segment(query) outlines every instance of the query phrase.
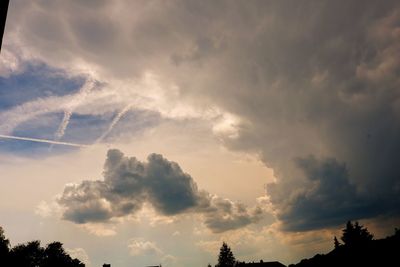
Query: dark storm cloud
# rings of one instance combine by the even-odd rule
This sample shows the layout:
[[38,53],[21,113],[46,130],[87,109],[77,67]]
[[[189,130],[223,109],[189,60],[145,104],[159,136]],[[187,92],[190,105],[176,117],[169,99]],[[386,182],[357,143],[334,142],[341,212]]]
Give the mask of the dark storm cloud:
[[[22,42],[40,58],[56,65],[66,64],[77,56],[113,78],[123,78],[142,75],[148,69],[181,88],[179,96],[198,105],[210,103],[241,118],[237,139],[226,138],[225,144],[232,149],[258,152],[266,165],[274,169],[278,183],[268,185],[267,191],[277,215],[286,230],[307,230],[336,225],[350,219],[371,218],[377,216],[398,216],[400,212],[400,90],[400,5],[398,1],[139,1],[114,0],[92,8],[81,7],[84,1],[36,1],[28,4],[24,1],[13,1],[10,7],[9,31],[15,30]],[[170,214],[185,210],[185,205],[172,207],[176,200],[146,191],[146,196],[161,213]],[[188,183],[183,176],[179,179],[179,188],[187,188]],[[189,210],[194,200],[199,201],[199,197],[186,196]],[[103,17],[106,23],[96,23]],[[157,189],[161,184],[151,184]]]
[[355,185],[350,183],[346,165],[338,162],[334,159],[324,159],[320,160],[310,156],[296,161],[298,168],[302,170],[306,180],[302,186],[298,186],[294,189],[280,191],[288,187],[280,183],[268,185],[268,192],[271,202],[274,206],[280,219],[284,222],[284,229],[288,230],[297,231],[311,230],[324,226],[341,224],[345,218],[351,219],[366,216],[371,217],[379,214],[379,206],[386,203],[378,203],[378,199],[369,199],[358,192]]
[[[269,39],[258,36],[254,41],[261,43],[260,47],[269,48],[264,51],[253,49],[251,58],[260,55],[256,62],[258,77],[253,84],[251,92],[238,90],[232,98],[239,101],[224,102],[249,122],[240,129],[239,139],[230,141],[231,148],[257,150],[267,165],[273,168],[278,179],[277,183],[268,185],[268,194],[280,220],[286,230],[294,231],[315,229],[337,225],[349,219],[373,218],[379,215],[399,217],[400,163],[399,159],[400,143],[399,96],[400,76],[400,37],[399,33],[400,7],[390,1],[381,6],[373,1],[359,7],[357,2],[351,1],[345,4],[321,2],[319,5],[300,7],[293,18],[281,17],[275,20],[275,30],[281,31]],[[300,28],[295,27],[294,23],[302,23]],[[306,155],[314,155],[311,159]]]
[[259,208],[250,209],[240,204],[211,195],[205,191],[199,191],[196,184],[191,176],[183,172],[178,164],[170,161],[157,154],[148,155],[147,162],[140,162],[135,157],[130,158],[123,155],[120,150],[108,150],[107,159],[104,166],[104,180],[90,181],[84,181],[79,184],[67,185],[58,201],[65,209],[63,218],[79,224],[91,222],[105,222],[113,218],[132,215],[141,209],[144,203],[150,203],[158,213],[167,216],[172,216],[189,212],[201,214],[205,217],[205,225],[214,232],[221,232],[242,227],[260,220],[264,212]]

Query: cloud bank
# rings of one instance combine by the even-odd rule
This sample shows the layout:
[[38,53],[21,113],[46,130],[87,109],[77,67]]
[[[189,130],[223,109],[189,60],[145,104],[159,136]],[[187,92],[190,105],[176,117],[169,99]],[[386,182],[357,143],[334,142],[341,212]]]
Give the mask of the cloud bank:
[[[233,114],[238,120],[219,131],[221,140],[231,149],[259,153],[266,165],[273,168],[278,182],[268,185],[267,191],[273,210],[285,229],[291,231],[315,229],[336,225],[350,219],[372,218],[378,216],[398,217],[400,213],[400,156],[400,89],[400,6],[398,1],[296,1],[237,1],[134,1],[122,0],[94,2],[90,1],[22,1],[16,0],[10,7],[8,38],[15,46],[5,44],[6,63],[14,61],[13,47],[23,47],[31,55],[52,65],[78,72],[84,67],[90,69],[112,86],[96,96],[89,96],[83,111],[93,113],[99,110],[119,111],[132,102],[148,110],[153,110],[169,118],[193,118],[197,107],[215,107],[225,113]],[[73,192],[83,191],[82,197],[92,199],[94,212],[92,220],[108,219],[140,208],[140,201],[135,197],[123,206],[127,198],[117,198],[118,208],[108,206],[110,201],[116,201],[108,195],[110,183],[105,180],[97,183],[87,182],[68,189],[71,193],[70,201],[77,204],[77,211],[86,209]],[[191,188],[193,194],[183,196],[187,201],[171,208],[174,198],[161,202],[163,195],[156,195],[158,184],[144,185],[139,178],[137,190],[163,214],[173,214],[193,209],[203,200],[210,201],[210,197],[201,197],[202,192]],[[1,128],[7,133],[26,117],[44,104],[37,101],[23,105],[18,109],[0,114],[0,121],[13,120]],[[134,90],[135,94],[119,85],[134,81],[139,84],[150,73],[156,74],[159,87],[148,86]],[[65,106],[65,99],[53,98],[42,102],[53,109]],[[70,219],[84,222],[86,217],[71,209]],[[180,177],[178,189],[189,187],[190,183]],[[12,69],[5,68],[7,75]],[[203,113],[197,117],[206,117]]]
[[79,184],[71,184],[66,186],[58,202],[64,209],[63,218],[78,224],[98,222],[106,222],[114,218],[120,218],[135,214],[142,208],[143,204],[148,203],[152,205],[156,212],[164,216],[175,216],[188,213],[199,214],[204,217],[204,224],[214,233],[240,228],[260,220],[263,216],[264,212],[260,207],[250,208],[238,203],[212,195],[204,190],[199,190],[196,183],[191,176],[183,172],[177,163],[169,161],[159,154],[148,155],[147,162],[142,162],[133,157],[127,157],[120,151],[116,149],[108,150],[106,161],[104,165],[104,180],[84,181]]

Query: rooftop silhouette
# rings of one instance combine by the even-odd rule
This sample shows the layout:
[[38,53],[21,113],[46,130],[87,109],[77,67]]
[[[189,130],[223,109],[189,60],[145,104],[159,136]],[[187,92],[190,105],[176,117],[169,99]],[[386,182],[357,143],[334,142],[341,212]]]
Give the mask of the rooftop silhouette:
[[248,262],[250,263],[241,262],[236,265],[236,267],[286,267],[285,265],[277,261],[267,262],[265,262],[261,260],[260,262]]

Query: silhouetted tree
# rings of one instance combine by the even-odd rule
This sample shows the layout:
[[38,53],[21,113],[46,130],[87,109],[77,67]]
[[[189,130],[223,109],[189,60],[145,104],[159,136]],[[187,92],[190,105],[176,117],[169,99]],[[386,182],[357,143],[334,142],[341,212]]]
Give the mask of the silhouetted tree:
[[348,221],[344,230],[343,228],[343,233],[341,238],[342,240],[346,246],[356,246],[362,244],[364,244],[373,239],[373,235],[365,228],[356,221],[354,224],[350,221]]
[[84,267],[85,265],[77,259],[72,259],[64,250],[60,242],[54,242],[49,244],[44,248],[40,246],[40,241],[32,241],[25,244],[20,244],[10,249],[10,244],[9,240],[5,238],[3,229],[0,226],[0,266],[3,267],[64,267]]
[[340,244],[336,236],[334,236],[334,248],[337,249],[340,245]]
[[350,266],[400,266],[399,247],[400,249],[400,231],[396,228],[394,235],[386,237],[382,239],[374,239],[371,233],[364,227],[357,222],[354,223],[348,222],[343,230],[343,235],[342,240],[347,243],[340,244],[339,248],[335,249],[324,255],[318,254],[311,258],[302,260],[297,264],[293,265],[289,265],[289,267],[327,267]]
[[75,261],[67,254],[62,246],[62,243],[58,242],[54,242],[49,244],[48,244],[45,250],[45,258],[44,260],[43,267],[53,267],[51,266],[66,267],[70,266],[73,267],[79,267],[84,266],[83,264],[79,262],[79,260]]
[[2,227],[0,227],[0,266],[7,266],[8,264],[10,247],[10,243],[8,239],[7,240],[4,234],[4,231]]
[[220,249],[220,253],[219,254],[217,267],[232,267],[234,266],[236,261],[234,256],[230,248],[227,244],[224,241]]
[[40,241],[35,240],[37,241],[32,241],[25,244],[20,244],[12,248],[10,258],[11,258],[11,262],[13,266],[34,267],[41,267],[43,263],[44,254],[44,250],[40,245]]

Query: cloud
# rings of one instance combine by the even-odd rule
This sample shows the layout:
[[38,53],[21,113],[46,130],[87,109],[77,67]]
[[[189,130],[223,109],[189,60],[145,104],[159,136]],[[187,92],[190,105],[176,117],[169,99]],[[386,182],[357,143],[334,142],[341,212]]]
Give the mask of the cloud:
[[84,100],[84,99],[90,92],[95,86],[94,80],[88,79],[86,82],[72,100],[68,103],[66,108],[64,111],[64,115],[62,121],[57,130],[55,134],[55,138],[56,140],[60,140],[64,135],[70,121],[73,112],[75,108],[81,104]]
[[[260,79],[245,84],[253,90],[229,91],[238,102],[222,101],[229,111],[235,110],[247,124],[239,125],[239,138],[227,142],[232,149],[247,150],[258,152],[267,166],[272,167],[277,178],[277,183],[268,185],[267,193],[275,211],[285,230],[292,231],[303,231],[339,225],[349,219],[371,218],[379,216],[399,217],[399,181],[398,154],[400,143],[396,136],[400,133],[398,106],[399,96],[398,91],[399,81],[398,74],[400,44],[398,36],[399,6],[390,1],[386,5],[378,8],[371,2],[353,15],[343,13],[344,6],[323,3],[312,15],[309,8],[301,7],[302,13],[292,21],[288,17],[274,18],[276,35],[268,30],[270,41],[258,35],[251,41],[264,43],[260,47],[269,46],[276,57],[268,56],[269,51],[252,50],[253,56],[246,54],[252,59],[256,53],[268,58],[269,64],[257,64]],[[292,33],[293,21],[308,21],[301,30]],[[277,46],[285,42],[285,38],[289,38],[286,46]],[[355,9],[355,2],[345,8]],[[334,18],[331,14],[341,14]],[[308,40],[308,34],[313,37]]]
[[[81,73],[83,65],[100,80],[108,82],[111,89],[96,93],[97,101],[88,101],[81,108],[81,112],[120,111],[133,101],[141,107],[158,112],[167,118],[208,118],[205,111],[211,107],[233,116],[215,124],[214,131],[230,149],[259,153],[266,165],[274,169],[277,183],[268,187],[269,199],[286,230],[310,229],[331,226],[348,219],[366,218],[378,215],[399,216],[399,171],[400,97],[399,92],[400,40],[399,34],[400,7],[398,1],[348,1],[344,4],[334,1],[286,2],[254,1],[250,2],[212,1],[177,1],[159,2],[115,0],[90,8],[88,3],[72,1],[37,2],[13,1],[10,7],[10,21],[5,40],[25,49],[24,53],[49,64]],[[0,129],[7,131],[25,119],[26,114],[33,114],[42,106],[31,103],[0,115],[0,121],[12,118]],[[320,199],[326,199],[330,209],[326,221],[311,212]],[[160,196],[147,193],[146,199],[151,199],[160,212],[172,215],[176,211],[167,204],[159,204]],[[352,205],[347,204],[327,188],[344,188]],[[62,106],[65,100],[49,99],[49,106]],[[335,199],[339,205],[334,207],[330,205]],[[322,174],[315,176],[310,168]],[[16,62],[9,54],[7,61]],[[13,70],[8,68],[2,72],[8,73]],[[300,164],[298,158],[308,162]]]
[[112,224],[102,223],[86,223],[80,225],[83,229],[94,235],[102,237],[110,236],[114,236],[117,234],[116,227],[116,226]]
[[36,214],[44,218],[51,217],[60,217],[58,216],[62,214],[62,209],[60,209],[60,206],[55,202],[47,203],[49,202],[42,201],[36,206],[35,210],[35,214]]
[[89,257],[85,250],[82,248],[78,248],[68,249],[67,247],[66,251],[71,257],[75,259],[76,258],[80,260],[82,262],[86,264],[84,265],[90,265],[90,262]]
[[107,130],[97,139],[95,143],[101,142],[113,129],[115,126],[128,111],[132,108],[131,105],[128,105],[119,112],[118,113],[114,118],[110,124]]
[[176,266],[178,261],[178,259],[172,255],[168,254],[161,249],[159,247],[155,242],[150,241],[146,240],[143,238],[133,238],[129,240],[128,245],[129,250],[131,256],[144,256],[150,258],[151,258],[152,261],[159,260],[164,264],[162,265],[171,266]]
[[257,222],[263,218],[265,214],[263,209],[257,206],[251,209],[248,208],[242,204],[233,202],[228,199],[222,199],[218,197],[214,196],[211,200],[204,217],[205,217],[205,225],[215,233],[220,233],[230,229],[236,229],[241,228],[252,223]]
[[348,171],[345,165],[336,161],[335,159],[324,159],[320,160],[310,156],[311,157],[297,159],[296,164],[304,173],[305,180],[303,185],[297,186],[295,191],[290,185],[284,185],[279,182],[275,183],[269,184],[267,188],[269,199],[275,209],[277,216],[283,223],[283,228],[287,230],[296,231],[310,230],[331,225],[337,225],[342,224],[345,218],[351,219],[368,213],[372,216],[380,212],[370,206],[374,203],[368,202],[364,202],[365,198],[358,192],[355,185],[349,182]]
[[131,239],[129,242],[128,247],[130,251],[130,254],[134,256],[142,255],[153,256],[159,256],[164,254],[164,253],[154,242],[146,241],[142,238],[137,238],[135,239]]
[[177,163],[169,161],[159,154],[148,155],[147,162],[142,162],[133,157],[126,157],[120,150],[112,149],[108,151],[103,174],[105,180],[84,181],[79,184],[70,184],[66,186],[62,194],[58,199],[58,203],[64,208],[63,218],[79,224],[108,222],[113,219],[121,218],[138,213],[146,203],[150,203],[157,213],[164,216],[176,216],[181,214],[192,213],[199,214],[204,217],[204,222],[207,227],[214,232],[223,232],[228,230],[237,229],[258,221],[263,217],[264,212],[260,207],[248,208],[241,204],[215,196],[203,190],[199,190],[196,183],[191,176],[183,172]]

